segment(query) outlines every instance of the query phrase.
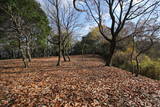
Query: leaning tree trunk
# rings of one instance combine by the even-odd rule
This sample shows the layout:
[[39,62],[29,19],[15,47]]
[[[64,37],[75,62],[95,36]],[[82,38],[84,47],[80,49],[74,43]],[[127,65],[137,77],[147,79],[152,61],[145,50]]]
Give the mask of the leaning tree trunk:
[[18,40],[19,49],[19,53],[21,53],[23,62],[26,69],[28,66],[28,61],[26,55],[25,49],[21,46],[21,42],[22,41]]
[[28,66],[28,61],[25,53],[27,52],[23,51],[25,50],[21,48],[20,50],[22,55],[23,62],[26,69]]
[[67,61],[65,55],[65,50],[63,46],[62,53],[62,55],[65,63]]
[[116,41],[114,40],[110,42],[110,46],[109,49],[110,47],[109,52],[106,59],[106,65],[104,66],[112,66],[112,61],[114,53],[116,46]]
[[66,53],[69,63],[71,61],[70,58],[68,51]]

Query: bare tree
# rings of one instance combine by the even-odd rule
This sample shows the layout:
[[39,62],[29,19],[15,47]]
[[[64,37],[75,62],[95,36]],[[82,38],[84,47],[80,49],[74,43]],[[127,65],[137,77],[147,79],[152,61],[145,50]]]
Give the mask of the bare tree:
[[62,7],[61,0],[46,0],[49,2],[46,7],[47,7],[47,14],[51,22],[51,26],[54,27],[55,27],[56,31],[54,32],[57,33],[58,37],[58,44],[57,42],[58,46],[58,59],[57,66],[60,66],[61,64],[61,60],[62,50],[61,52],[62,46],[62,34],[61,19],[60,20],[61,12],[61,7],[62,9],[61,5]]
[[26,22],[20,14],[13,12],[13,7],[9,5],[8,4],[5,8],[3,7],[0,8],[10,17],[10,27],[7,31],[9,36],[8,35],[8,39],[16,40],[18,43],[19,50],[22,55],[22,58],[26,69],[28,66],[28,62],[31,62],[30,46],[31,41],[31,37],[33,32],[31,31],[33,27],[32,24],[28,24],[28,22]]
[[[149,20],[147,19],[149,19],[148,17],[145,21],[141,22],[140,23],[141,26],[137,27],[138,30],[139,28],[138,32],[136,32],[132,35],[133,49],[131,55],[131,62],[133,66],[133,74],[134,72],[137,77],[138,75],[139,74],[141,70],[140,66],[140,62],[139,58],[142,54],[146,53],[149,49],[151,49],[154,44],[155,41],[157,41],[158,37],[156,34],[159,32],[160,28],[160,26],[157,20],[158,16],[157,18],[153,18]],[[137,62],[136,63],[136,69],[134,69],[134,66],[133,61]],[[147,45],[146,43],[147,41]]]
[[[97,24],[99,28],[99,31],[104,38],[108,41],[109,41],[110,45],[109,54],[107,55],[106,62],[106,66],[111,66],[112,62],[112,58],[114,54],[116,48],[117,42],[121,41],[129,37],[129,36],[124,37],[118,40],[119,34],[122,30],[127,22],[130,21],[134,21],[143,15],[147,15],[148,14],[158,7],[160,2],[159,0],[138,0],[140,1],[134,0],[85,0],[81,1],[84,2],[85,6],[82,6],[86,8],[85,9],[81,9],[77,8],[77,6],[76,1],[80,1],[81,0],[73,0],[74,6],[78,11],[84,11],[88,13]],[[110,28],[110,32],[112,36],[111,38],[106,35],[104,26],[107,26],[107,20],[110,20],[111,23],[109,27]]]
[[58,39],[54,38],[54,36],[50,37],[50,43],[55,44],[59,46],[59,54],[58,61],[57,65],[59,66],[61,61],[61,57],[63,54],[64,61],[68,61],[67,60],[65,56],[67,56],[68,60],[69,61],[70,61],[69,52],[70,45],[71,39],[73,35],[77,29],[80,25],[78,21],[79,17],[77,12],[73,7],[71,3],[68,3],[70,2],[66,0],[66,2],[65,3],[60,0],[48,0],[49,4],[46,4],[47,9],[47,14],[50,20],[51,24],[51,26],[53,29],[54,34],[58,36]]
[[63,47],[62,52],[64,59],[65,60],[66,60],[65,57],[66,55],[68,59],[68,61],[70,61],[69,52],[69,48],[71,48],[71,46],[70,46],[72,41],[72,37],[77,30],[81,27],[81,25],[79,21],[80,14],[78,13],[77,12],[72,6],[71,3],[67,2],[65,6],[63,6],[62,17],[62,26],[64,31],[63,34],[64,34],[63,37],[62,43]]

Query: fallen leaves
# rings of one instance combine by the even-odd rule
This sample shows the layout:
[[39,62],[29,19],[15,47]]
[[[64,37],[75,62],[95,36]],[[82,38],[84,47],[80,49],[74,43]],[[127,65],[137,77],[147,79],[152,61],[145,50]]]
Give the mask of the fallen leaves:
[[155,80],[150,79],[142,76],[136,77],[132,76],[129,72],[116,68],[112,67],[103,67],[103,61],[96,57],[85,56],[85,58],[81,59],[81,56],[72,56],[72,61],[67,63],[63,62],[63,67],[55,67],[57,58],[53,57],[51,58],[47,58],[33,59],[31,67],[27,69],[23,68],[20,60],[4,60],[0,61],[1,68],[0,69],[0,106],[11,106],[15,107],[19,106],[38,107],[103,107],[132,106],[147,106],[160,107],[160,82]]

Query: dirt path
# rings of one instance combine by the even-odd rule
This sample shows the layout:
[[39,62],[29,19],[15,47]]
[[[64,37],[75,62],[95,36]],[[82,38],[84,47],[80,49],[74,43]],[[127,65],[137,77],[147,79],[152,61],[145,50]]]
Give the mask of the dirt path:
[[160,107],[160,82],[147,78],[141,76],[139,77],[133,77],[130,73],[120,69],[112,67],[104,67],[103,61],[97,56],[88,55],[83,57],[81,56],[72,56],[72,62],[63,62],[61,67],[56,67],[56,57],[49,58],[45,58],[33,59],[32,63],[29,68],[26,69],[22,67],[23,65],[21,60],[1,60],[0,63],[0,106],[5,107],[11,106],[16,107],[78,107],[131,107],[129,106],[137,107],[141,106],[146,107]]

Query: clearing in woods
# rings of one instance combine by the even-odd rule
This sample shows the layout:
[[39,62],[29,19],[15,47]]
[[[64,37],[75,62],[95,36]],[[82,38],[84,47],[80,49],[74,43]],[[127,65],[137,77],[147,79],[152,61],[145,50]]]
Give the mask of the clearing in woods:
[[0,63],[0,106],[5,107],[11,106],[18,107],[18,106],[25,107],[87,107],[114,107],[139,106],[160,107],[160,81],[153,80],[142,76],[135,77],[129,72],[113,67],[107,67],[103,66],[104,62],[97,56],[90,55],[86,55],[82,58],[79,54],[79,56],[71,56],[72,59],[71,62],[63,62],[61,67],[56,66],[57,57],[45,58],[35,58],[31,63],[29,68],[25,69],[21,60],[20,59],[6,60],[1,60]]

